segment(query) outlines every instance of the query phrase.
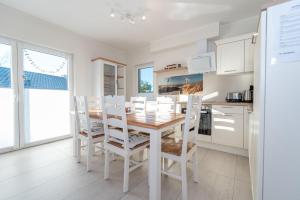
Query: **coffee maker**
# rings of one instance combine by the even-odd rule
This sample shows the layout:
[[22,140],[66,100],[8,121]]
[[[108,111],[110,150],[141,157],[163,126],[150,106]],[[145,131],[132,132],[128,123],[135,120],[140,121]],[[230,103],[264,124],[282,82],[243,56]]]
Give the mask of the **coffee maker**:
[[252,85],[250,85],[249,90],[245,90],[243,94],[243,102],[250,103],[254,102],[253,101],[253,96],[254,86]]

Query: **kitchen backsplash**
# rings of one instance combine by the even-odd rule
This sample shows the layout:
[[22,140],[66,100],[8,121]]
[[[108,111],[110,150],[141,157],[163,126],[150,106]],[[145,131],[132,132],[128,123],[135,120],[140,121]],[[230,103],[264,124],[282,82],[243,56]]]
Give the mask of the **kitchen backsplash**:
[[161,95],[175,95],[186,94],[184,95],[191,94],[195,94],[202,93],[203,91],[203,74],[194,74],[190,75],[173,76],[161,79],[160,78],[160,82],[158,84],[158,94]]
[[[222,75],[224,76],[217,75],[213,72],[209,73],[207,73],[203,74],[203,90],[202,94],[207,95],[210,99],[208,100],[217,101],[224,101],[226,96],[227,92],[248,90],[247,89],[249,88],[250,84],[253,84],[253,73],[246,73],[234,75]],[[162,75],[158,75],[156,78],[156,94],[160,95],[164,95],[163,94],[159,94],[159,85],[163,85],[164,81],[169,78],[174,76],[174,74],[169,73]],[[181,75],[179,74],[179,76],[183,76]]]

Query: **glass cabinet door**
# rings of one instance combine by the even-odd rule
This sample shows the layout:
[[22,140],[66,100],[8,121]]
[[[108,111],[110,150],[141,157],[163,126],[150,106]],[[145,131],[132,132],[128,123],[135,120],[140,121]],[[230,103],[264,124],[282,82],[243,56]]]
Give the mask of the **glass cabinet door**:
[[111,65],[106,63],[104,63],[104,96],[112,95],[116,95],[116,67],[115,65]]

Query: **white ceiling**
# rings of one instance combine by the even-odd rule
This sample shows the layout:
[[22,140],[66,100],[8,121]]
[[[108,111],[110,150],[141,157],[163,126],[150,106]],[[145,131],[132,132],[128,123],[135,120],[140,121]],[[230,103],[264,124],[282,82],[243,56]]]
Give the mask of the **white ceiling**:
[[[128,49],[147,45],[151,41],[176,33],[195,28],[208,23],[219,21],[225,23],[256,15],[259,13],[260,7],[268,0],[21,0],[0,0],[1,3],[25,12],[42,19],[58,25],[70,30],[93,38],[121,49]],[[133,12],[142,9],[146,10],[147,21],[140,22],[134,25],[115,19],[109,17],[111,5],[116,5]]]

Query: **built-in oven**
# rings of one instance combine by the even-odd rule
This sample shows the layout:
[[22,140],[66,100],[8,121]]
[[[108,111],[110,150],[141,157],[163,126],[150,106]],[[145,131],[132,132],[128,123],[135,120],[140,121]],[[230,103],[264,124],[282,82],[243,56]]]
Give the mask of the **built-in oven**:
[[199,127],[198,134],[206,135],[211,136],[212,119],[212,117],[211,106],[203,106],[203,108],[201,110],[201,114]]
[[[203,105],[201,111],[200,123],[199,125],[198,134],[204,135],[211,136],[212,118],[211,106],[207,105]],[[182,108],[182,113],[186,113],[186,108]]]

